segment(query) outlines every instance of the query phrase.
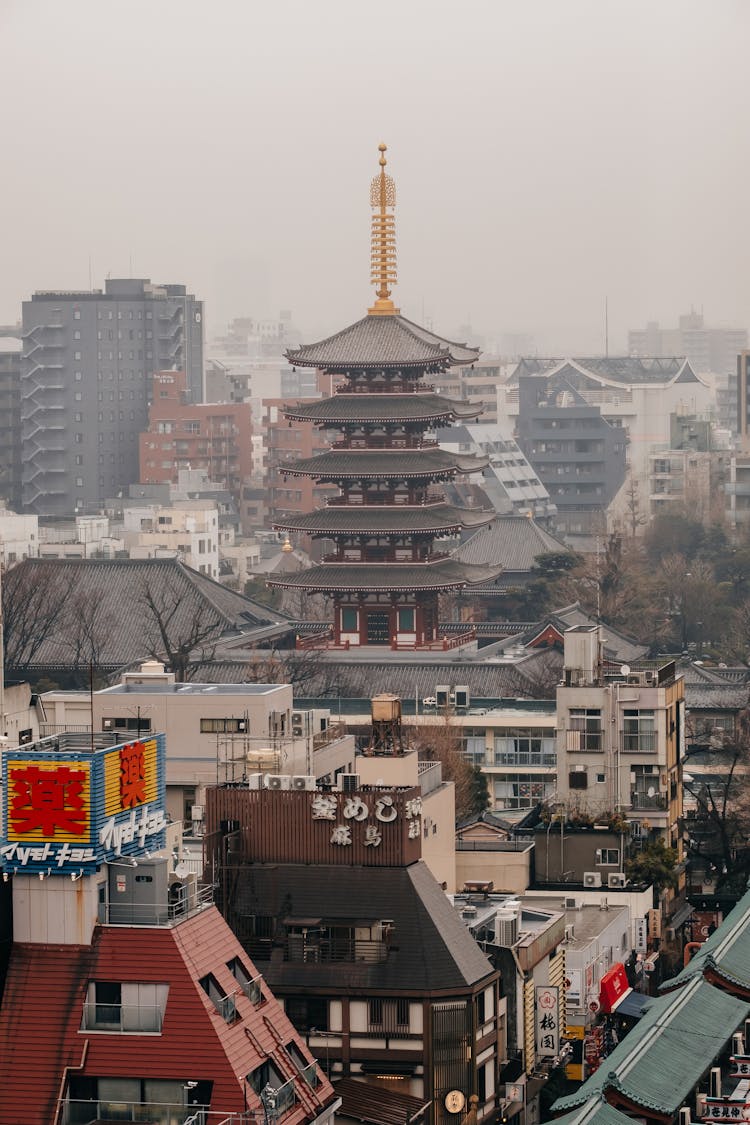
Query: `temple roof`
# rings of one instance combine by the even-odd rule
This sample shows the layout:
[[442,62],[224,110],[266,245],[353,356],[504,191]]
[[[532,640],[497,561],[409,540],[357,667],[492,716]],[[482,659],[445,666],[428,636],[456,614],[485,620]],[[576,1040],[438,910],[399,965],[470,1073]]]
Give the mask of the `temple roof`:
[[434,393],[416,394],[412,393],[396,394],[373,393],[343,394],[339,393],[328,398],[312,403],[286,407],[284,413],[287,418],[325,424],[337,422],[377,422],[440,421],[453,418],[469,419],[477,417],[482,413],[483,407],[481,403],[460,402]]
[[420,450],[338,450],[325,452],[314,457],[279,464],[278,469],[279,474],[311,476],[327,480],[340,480],[346,478],[381,478],[399,480],[410,478],[424,478],[480,471],[489,464],[489,458],[453,453],[434,447]]
[[447,504],[435,504],[418,506],[392,505],[327,506],[309,514],[288,516],[274,522],[274,528],[316,535],[357,534],[371,532],[375,534],[399,533],[447,533],[465,528],[481,527],[497,517],[494,510],[470,509],[457,508]]
[[368,315],[350,326],[319,342],[288,351],[285,356],[292,365],[334,369],[348,369],[361,367],[398,368],[409,366],[436,366],[440,368],[473,363],[479,358],[479,350],[440,337],[400,315],[378,316]]
[[322,564],[292,575],[268,577],[268,585],[278,587],[333,592],[355,591],[359,592],[376,591],[406,592],[454,589],[489,582],[500,575],[502,568],[496,565],[472,566],[451,558],[443,558],[431,563],[379,563]]

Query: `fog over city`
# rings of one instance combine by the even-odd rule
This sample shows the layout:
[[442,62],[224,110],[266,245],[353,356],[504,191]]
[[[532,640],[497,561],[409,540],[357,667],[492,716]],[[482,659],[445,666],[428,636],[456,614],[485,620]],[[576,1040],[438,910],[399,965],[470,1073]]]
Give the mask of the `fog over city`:
[[653,318],[669,324],[693,305],[713,323],[747,325],[750,305],[747,124],[750,101],[746,62],[750,15],[747,0],[553,0],[383,1],[376,6],[344,0],[218,0],[214,2],[0,0],[3,161],[0,323],[14,323],[33,289],[101,286],[108,275],[183,282],[204,299],[209,331],[236,315],[273,316],[288,308],[309,339],[362,316],[370,302],[368,183],[377,170],[377,144],[388,143],[388,170],[396,179],[399,285],[394,295],[405,314],[449,334],[470,323],[478,337],[530,332],[540,351],[603,352],[605,296],[608,300],[610,352],[626,348],[626,330]]

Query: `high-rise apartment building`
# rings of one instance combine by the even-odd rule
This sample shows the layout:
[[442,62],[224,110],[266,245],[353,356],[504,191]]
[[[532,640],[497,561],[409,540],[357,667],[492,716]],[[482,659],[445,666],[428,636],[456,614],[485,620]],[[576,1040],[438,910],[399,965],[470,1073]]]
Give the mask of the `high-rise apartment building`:
[[15,509],[21,504],[21,459],[20,414],[21,340],[15,337],[8,337],[0,335],[0,497]]
[[648,322],[643,329],[628,330],[628,351],[630,356],[654,356],[659,357],[686,356],[693,370],[700,373],[711,372],[724,376],[733,370],[737,353],[749,346],[747,329],[735,327],[710,327],[705,325],[703,315],[692,310],[689,314],[680,315],[677,328],[662,328],[658,322]]
[[23,344],[21,378],[21,434],[23,446],[22,506],[43,515],[56,516],[98,507],[106,496],[116,495],[139,477],[138,434],[147,428],[149,392],[154,371],[183,370],[191,402],[203,400],[203,305],[181,285],[156,285],[145,279],[107,280],[104,291],[40,291],[23,304]]

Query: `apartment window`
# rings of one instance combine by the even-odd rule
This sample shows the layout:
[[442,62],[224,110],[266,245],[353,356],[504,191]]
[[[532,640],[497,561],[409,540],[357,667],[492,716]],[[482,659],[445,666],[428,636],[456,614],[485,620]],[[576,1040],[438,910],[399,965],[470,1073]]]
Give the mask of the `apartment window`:
[[75,433],[74,438],[75,443],[80,444],[84,443],[83,442],[83,434],[79,432]]
[[81,401],[83,396],[81,391],[76,391],[74,394],[74,401],[80,402]]
[[75,464],[78,466],[83,465],[84,461],[83,455],[77,454],[79,455],[75,455]]
[[81,351],[75,351],[74,354],[74,360],[79,361],[82,359],[82,355]]
[[200,718],[200,733],[246,733],[248,729],[248,723],[246,719],[242,718]]
[[569,772],[569,789],[584,789],[588,788],[588,778],[586,770],[574,770]]
[[328,1008],[328,1000],[319,997],[295,998],[290,997],[285,1002],[285,1011],[290,1020],[299,1032],[312,1034],[316,1031],[327,1031],[329,1027]]
[[76,341],[81,339],[81,334],[80,330],[75,330],[73,333],[73,337]]
[[151,731],[151,717],[141,715],[141,717],[137,716],[104,717],[102,720],[102,731],[110,731],[114,730],[132,732],[139,734],[147,733]]
[[234,958],[226,964],[230,971],[241,987],[243,992],[254,1005],[258,1006],[263,1003],[264,999],[261,984],[262,978],[260,975],[252,976],[239,958]]
[[656,748],[655,713],[651,710],[625,709],[623,715],[622,743],[624,752],[653,752]]
[[234,996],[225,994],[213,974],[209,973],[198,981],[200,985],[226,1023],[232,1023],[237,1018],[236,1007]]
[[568,750],[597,751],[602,750],[601,710],[589,708],[571,708],[569,712]]
[[613,849],[604,848],[596,850],[596,866],[612,866],[619,867],[620,859],[620,854],[619,849]]
[[285,1080],[280,1071],[271,1060],[267,1059],[265,1062],[247,1075],[247,1081],[256,1094],[260,1095],[263,1090],[269,1085],[275,1092],[285,1085]]
[[368,1001],[368,1031],[378,1031],[385,1034],[394,1035],[408,1033],[409,1027],[409,1000],[405,998],[399,998],[394,1000],[375,998]]
[[83,487],[83,478],[81,477],[76,477],[76,487],[81,488]]
[[74,320],[80,320],[81,318],[81,313],[80,309],[75,309],[73,313],[73,316]]
[[83,418],[82,413],[78,412],[77,412],[75,413],[74,414],[74,422],[78,422],[76,423],[82,422]]

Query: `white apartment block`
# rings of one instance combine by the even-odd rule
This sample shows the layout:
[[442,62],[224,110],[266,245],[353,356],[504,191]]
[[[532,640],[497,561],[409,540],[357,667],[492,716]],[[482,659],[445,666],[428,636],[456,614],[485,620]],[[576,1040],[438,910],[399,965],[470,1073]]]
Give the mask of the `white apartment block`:
[[21,515],[0,507],[0,568],[5,569],[27,558],[37,557],[39,553],[39,534],[38,517],[34,515]]
[[214,579],[219,578],[219,515],[215,500],[187,500],[174,502],[171,506],[147,505],[123,509],[123,539],[131,558],[153,558],[166,553],[175,555],[188,566]]

